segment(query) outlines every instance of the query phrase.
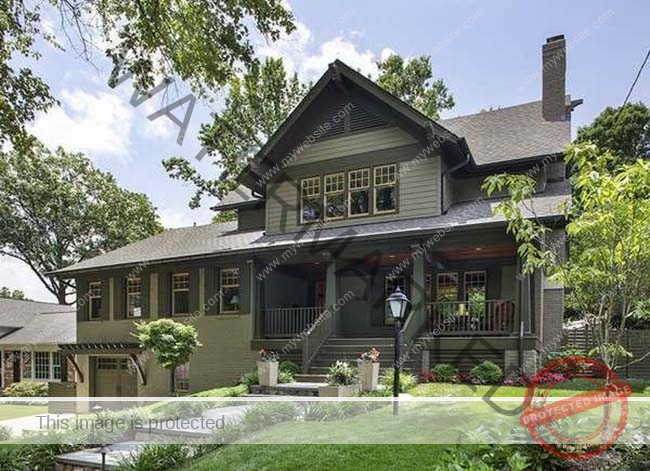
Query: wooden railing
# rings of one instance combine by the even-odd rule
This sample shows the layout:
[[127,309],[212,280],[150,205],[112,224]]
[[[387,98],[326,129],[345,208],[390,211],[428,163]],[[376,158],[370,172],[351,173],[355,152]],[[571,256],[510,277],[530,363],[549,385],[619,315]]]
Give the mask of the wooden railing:
[[436,331],[439,336],[508,335],[514,332],[515,316],[515,303],[510,300],[487,300],[476,302],[439,302],[427,304],[429,331]]
[[303,337],[302,354],[302,363],[303,373],[308,373],[310,365],[320,348],[327,340],[333,332],[335,323],[334,315],[328,310],[323,309],[319,316],[312,325],[305,333]]
[[264,336],[268,338],[291,338],[305,331],[324,311],[325,307],[295,307],[289,308],[266,309],[262,310],[263,320]]

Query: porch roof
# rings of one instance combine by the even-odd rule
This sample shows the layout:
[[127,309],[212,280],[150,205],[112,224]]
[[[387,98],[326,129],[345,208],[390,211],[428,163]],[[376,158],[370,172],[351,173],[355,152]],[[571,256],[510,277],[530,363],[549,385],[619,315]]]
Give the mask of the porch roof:
[[[350,226],[323,228],[316,236],[308,231],[296,240],[296,233],[267,236],[264,231],[238,231],[236,222],[223,223],[168,230],[160,234],[54,272],[59,275],[71,277],[77,274],[102,269],[132,266],[136,264],[152,264],[240,254],[254,254],[265,251],[283,249],[296,243],[307,244],[315,239],[320,242],[348,237],[351,228],[356,232],[355,238],[371,239],[375,238],[424,236],[440,229],[454,230],[503,225],[505,221],[503,216],[494,214],[493,210],[502,199],[491,199],[454,204],[445,215],[385,222],[368,222]],[[548,184],[545,192],[532,198],[530,204],[538,218],[561,218],[563,214],[562,205],[570,200],[570,190],[567,182]],[[525,213],[532,218],[531,213],[525,208]]]
[[71,343],[59,344],[59,348],[65,353],[72,354],[125,354],[140,353],[144,350],[136,343],[112,342],[106,343]]

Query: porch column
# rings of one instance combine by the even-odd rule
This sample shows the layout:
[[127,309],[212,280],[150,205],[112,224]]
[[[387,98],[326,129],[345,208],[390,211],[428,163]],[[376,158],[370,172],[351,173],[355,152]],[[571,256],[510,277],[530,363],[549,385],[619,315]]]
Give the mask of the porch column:
[[329,309],[334,319],[334,333],[338,332],[339,326],[339,317],[338,312],[334,311],[333,306],[338,302],[338,280],[336,276],[337,261],[330,254],[327,261],[325,298],[326,309]]
[[[421,253],[422,249],[416,246],[412,247],[413,271],[410,294],[412,306],[411,316],[417,316],[412,320],[417,322],[416,331],[419,331],[425,321],[425,305],[426,301],[425,290],[425,254]],[[409,342],[412,339],[404,339],[405,342]]]
[[264,334],[263,327],[264,319],[262,310],[264,306],[264,279],[260,280],[257,275],[261,272],[260,264],[254,260],[250,266],[252,274],[251,301],[253,324],[253,330],[254,338],[262,338]]

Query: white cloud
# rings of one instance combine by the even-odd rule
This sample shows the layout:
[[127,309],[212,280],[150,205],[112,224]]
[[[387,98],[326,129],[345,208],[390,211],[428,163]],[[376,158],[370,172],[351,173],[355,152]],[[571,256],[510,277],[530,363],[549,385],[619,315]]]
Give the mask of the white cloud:
[[49,147],[62,146],[69,150],[81,151],[87,153],[91,157],[114,157],[123,158],[128,157],[131,144],[131,134],[134,111],[129,105],[117,96],[106,93],[91,94],[81,90],[63,90],[59,95],[62,106],[54,109],[38,117],[31,131]]
[[56,299],[45,287],[38,278],[25,263],[7,256],[0,256],[0,286],[6,286],[12,290],[18,289],[23,291],[28,298],[38,301],[52,302],[57,303]]
[[329,63],[333,62],[335,59],[339,59],[355,70],[359,70],[364,75],[368,75],[377,76],[378,70],[376,62],[377,58],[373,52],[369,50],[363,51],[358,50],[354,44],[340,35],[324,43],[315,55],[306,57],[301,66],[302,75],[310,79],[318,78],[326,69]]

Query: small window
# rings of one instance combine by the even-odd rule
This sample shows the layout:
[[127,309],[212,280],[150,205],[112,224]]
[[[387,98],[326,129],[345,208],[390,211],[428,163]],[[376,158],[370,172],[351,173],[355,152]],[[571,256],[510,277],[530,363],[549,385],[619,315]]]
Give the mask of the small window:
[[238,268],[230,268],[221,270],[221,313],[238,313],[240,310],[240,272]]
[[[394,293],[398,287],[402,292],[408,296],[408,288],[407,277],[404,275],[397,275],[392,277],[386,276],[385,279],[385,286],[384,299],[387,299],[390,295]],[[394,325],[394,319],[391,312],[389,307],[385,305],[385,321],[386,325]]]
[[322,212],[321,205],[320,177],[301,179],[301,222],[305,223],[317,221],[321,219]]
[[63,380],[62,373],[62,358],[61,353],[57,351],[58,352],[52,352],[52,375],[53,379],[58,380]]
[[348,173],[348,213],[350,217],[364,216],[369,215],[369,202],[370,180],[370,169],[365,169],[353,170]]
[[50,378],[50,352],[34,352],[34,359],[35,365],[34,369],[35,375],[35,379],[39,379],[46,380]]
[[174,389],[175,393],[182,394],[189,393],[189,387],[190,369],[189,362],[185,363],[185,364],[177,366],[174,371]]
[[437,276],[437,300],[440,302],[456,302],[459,300],[458,293],[458,273],[439,273]]
[[185,315],[189,314],[189,301],[190,281],[190,277],[188,273],[172,274],[172,315]]
[[97,369],[106,370],[118,370],[116,369],[125,370],[129,370],[129,360],[126,358],[99,357],[97,360],[96,367]]
[[336,174],[328,175],[324,176],[325,197],[325,201],[324,205],[325,209],[325,217],[330,220],[343,218],[345,214],[345,197],[344,193],[345,185],[345,177],[344,173],[340,173]]
[[395,164],[374,167],[374,195],[375,203],[374,210],[376,214],[395,212],[397,208],[397,195],[396,168]]
[[89,285],[88,300],[89,298],[89,317],[91,320],[102,319],[102,286],[101,282],[90,282]]
[[21,358],[22,358],[22,380],[29,379],[33,379],[32,364],[32,354],[29,352],[22,352]]
[[137,277],[127,278],[127,317],[138,318],[142,316],[142,283],[141,278]]

